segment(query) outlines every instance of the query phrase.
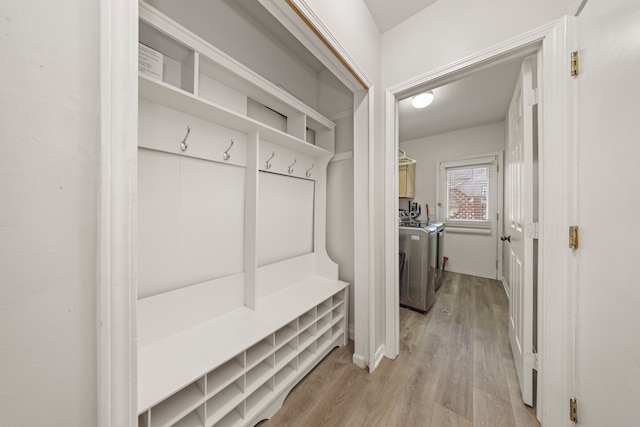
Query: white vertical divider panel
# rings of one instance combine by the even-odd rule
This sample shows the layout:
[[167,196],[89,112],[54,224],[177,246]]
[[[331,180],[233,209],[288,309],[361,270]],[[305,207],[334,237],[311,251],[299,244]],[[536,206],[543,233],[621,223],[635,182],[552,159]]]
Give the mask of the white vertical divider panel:
[[253,310],[257,309],[257,291],[256,287],[257,279],[257,255],[258,251],[257,247],[258,211],[258,203],[259,167],[258,163],[259,143],[259,133],[257,131],[250,133],[247,137],[247,156],[245,194],[245,240],[244,244],[245,258],[244,264],[245,276],[245,305]]
[[306,138],[306,121],[307,115],[300,113],[298,114],[290,114],[287,118],[287,133],[300,139],[305,140]]
[[329,258],[326,248],[326,225],[327,213],[326,209],[327,191],[327,169],[331,156],[325,156],[317,159],[318,165],[318,174],[316,178],[314,208],[314,252],[316,256],[316,274],[325,277],[336,280],[338,279],[338,265]]
[[198,93],[199,95],[199,88],[200,84],[199,80],[200,72],[200,56],[198,52],[194,50],[193,55],[193,71],[192,69],[193,78],[192,76],[193,82],[192,84],[193,88],[193,94],[197,95]]
[[331,128],[333,129],[316,132],[315,141],[317,146],[326,150],[334,154],[335,148],[335,129]]

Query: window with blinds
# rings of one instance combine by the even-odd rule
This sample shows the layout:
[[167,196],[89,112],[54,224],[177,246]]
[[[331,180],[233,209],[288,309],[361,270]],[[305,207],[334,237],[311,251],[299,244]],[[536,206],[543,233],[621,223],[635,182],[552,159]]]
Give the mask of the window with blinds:
[[480,165],[476,166],[451,168],[446,170],[446,174],[447,220],[488,220],[489,206],[489,169],[488,165]]
[[496,219],[496,215],[498,207],[498,167],[498,156],[493,155],[445,162],[441,162],[438,181],[439,218],[452,227],[491,228]]

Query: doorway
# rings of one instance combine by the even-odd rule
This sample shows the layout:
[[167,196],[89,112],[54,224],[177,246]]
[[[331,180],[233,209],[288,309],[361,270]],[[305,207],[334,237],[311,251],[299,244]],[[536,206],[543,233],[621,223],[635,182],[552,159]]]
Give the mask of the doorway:
[[[567,32],[573,28],[573,18],[564,18],[487,50],[480,52],[465,59],[390,88],[385,92],[386,124],[385,166],[388,171],[396,171],[398,140],[398,104],[399,100],[468,76],[475,72],[520,55],[532,54],[540,50],[540,81],[544,82],[540,92],[545,108],[540,111],[541,122],[540,143],[540,233],[546,237],[539,242],[538,274],[541,284],[537,308],[538,318],[539,350],[542,367],[538,374],[538,417],[546,425],[563,425],[564,405],[559,404],[570,392],[570,374],[567,363],[569,355],[560,358],[544,357],[548,348],[565,348],[572,335],[570,328],[558,328],[559,323],[566,326],[565,314],[571,311],[571,300],[567,292],[568,285],[561,280],[570,269],[569,255],[564,250],[564,243],[558,236],[569,224],[564,200],[566,188],[571,186],[571,181],[564,173],[572,163],[571,151],[565,144],[569,127],[568,118],[573,113],[567,100],[571,94],[572,87],[564,72],[568,57]],[[399,352],[398,334],[399,326],[398,314],[397,217],[398,206],[396,173],[386,173],[386,244],[386,314],[387,324],[386,357],[395,358]],[[554,221],[544,221],[552,217]]]

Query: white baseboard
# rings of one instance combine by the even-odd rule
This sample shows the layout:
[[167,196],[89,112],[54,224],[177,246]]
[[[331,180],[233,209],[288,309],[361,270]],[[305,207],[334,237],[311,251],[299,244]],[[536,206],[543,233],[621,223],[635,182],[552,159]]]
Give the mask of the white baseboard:
[[384,344],[383,344],[376,350],[375,354],[375,358],[374,363],[372,367],[370,365],[370,372],[372,372],[378,367],[382,360],[385,354],[386,349]]
[[507,298],[510,298],[509,289],[508,283],[506,281],[504,277],[501,278],[501,279],[505,293],[507,296]]
[[368,366],[364,357],[355,353],[354,352],[352,359],[353,363],[361,369],[364,369]]

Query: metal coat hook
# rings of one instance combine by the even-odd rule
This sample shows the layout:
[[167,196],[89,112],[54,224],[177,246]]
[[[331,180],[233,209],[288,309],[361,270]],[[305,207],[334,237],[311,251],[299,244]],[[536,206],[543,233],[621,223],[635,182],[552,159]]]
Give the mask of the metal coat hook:
[[191,126],[187,126],[187,132],[183,139],[180,143],[180,147],[181,151],[186,151],[188,147],[187,140],[191,130]]
[[228,148],[223,154],[223,158],[225,161],[230,159],[230,154],[228,153],[233,146],[234,144],[234,139],[231,139],[231,144]]
[[272,154],[270,158],[265,162],[265,169],[269,170],[271,168],[271,164],[270,161],[274,158],[275,154],[275,152],[272,152]]
[[297,162],[297,158],[294,158],[294,162],[288,167],[288,173],[291,174],[293,173],[293,167],[296,163]]
[[315,164],[312,164],[310,168],[305,172],[306,177],[310,177],[311,175],[311,170],[314,168]]

